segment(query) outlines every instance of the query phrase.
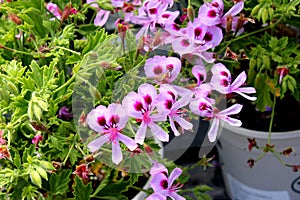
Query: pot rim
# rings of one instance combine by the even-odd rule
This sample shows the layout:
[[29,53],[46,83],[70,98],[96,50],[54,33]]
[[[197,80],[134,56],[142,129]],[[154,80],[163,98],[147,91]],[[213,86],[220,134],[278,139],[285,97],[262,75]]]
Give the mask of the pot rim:
[[[241,127],[235,127],[225,123],[223,124],[223,128],[235,134],[244,136],[249,137],[253,137],[257,138],[266,139],[268,138],[268,132],[260,131],[253,130]],[[271,137],[273,139],[284,139],[299,138],[300,136],[300,130],[292,130],[294,131],[276,132],[272,132]]]

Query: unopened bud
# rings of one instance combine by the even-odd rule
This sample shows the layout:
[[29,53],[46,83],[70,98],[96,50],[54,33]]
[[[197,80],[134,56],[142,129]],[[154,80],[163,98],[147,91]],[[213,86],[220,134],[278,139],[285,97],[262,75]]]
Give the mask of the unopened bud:
[[89,156],[88,154],[85,158],[85,159],[87,162],[91,162],[94,161],[94,157],[91,153]]
[[226,18],[226,31],[227,33],[231,31],[232,29],[232,25],[233,17],[231,15],[227,15]]
[[20,25],[21,23],[21,19],[14,13],[10,12],[8,15],[9,17],[15,24]]
[[247,164],[248,164],[251,169],[254,165],[255,160],[251,158],[249,160],[248,158]]
[[194,20],[195,16],[195,12],[192,6],[189,5],[187,8],[187,14],[188,18],[192,23]]
[[285,156],[290,156],[290,155],[293,151],[294,150],[290,147],[282,151],[282,154]]

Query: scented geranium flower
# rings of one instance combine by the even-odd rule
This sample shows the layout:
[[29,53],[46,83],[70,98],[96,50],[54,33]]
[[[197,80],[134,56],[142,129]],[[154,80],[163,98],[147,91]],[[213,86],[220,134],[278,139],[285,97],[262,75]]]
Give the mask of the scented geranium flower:
[[214,107],[209,101],[204,98],[198,98],[190,103],[190,110],[194,113],[200,116],[213,120],[210,129],[208,133],[208,138],[210,142],[214,142],[216,140],[219,126],[221,122],[222,121],[226,122],[231,125],[234,126],[241,126],[241,121],[230,117],[228,116],[231,115],[238,114],[241,110],[242,109],[242,105],[238,104],[236,104],[222,111],[221,111],[217,108]]
[[85,183],[86,183],[90,180],[88,175],[91,173],[89,169],[87,164],[80,164],[82,165],[76,166],[76,170],[72,173],[75,174],[77,174],[84,182]]
[[89,0],[85,1],[90,5],[97,9],[97,11],[98,11],[96,16],[94,20],[94,25],[97,26],[104,26],[108,19],[110,14],[110,11],[106,10],[104,10],[100,8],[99,7],[96,0]]
[[223,94],[237,93],[238,94],[250,100],[255,101],[257,97],[251,97],[245,94],[251,94],[256,92],[255,88],[251,87],[242,87],[240,86],[244,85],[247,77],[245,72],[240,73],[233,83],[231,83],[232,80],[230,72],[223,64],[219,63],[217,64],[216,64],[212,67],[211,71],[213,75],[211,81],[212,82],[210,82],[214,89]]
[[90,128],[102,134],[101,136],[88,144],[88,147],[91,152],[97,151],[103,144],[108,143],[112,143],[112,160],[115,164],[119,164],[123,159],[122,153],[119,142],[120,141],[126,145],[128,149],[132,151],[138,147],[134,140],[126,136],[121,133],[123,128],[125,127],[128,120],[127,110],[122,105],[112,103],[107,107],[101,105],[94,109],[88,114],[87,118],[87,122]]
[[154,122],[162,121],[166,121],[166,113],[161,112],[159,113],[155,110],[157,101],[157,93],[156,89],[153,85],[145,83],[138,87],[138,93],[134,92],[130,92],[123,100],[123,105],[127,108],[129,116],[134,117],[137,121],[141,122],[140,126],[137,131],[135,138],[135,143],[143,144],[147,131],[147,127],[149,127],[152,133],[160,140],[165,142],[169,141],[169,135],[159,126]]
[[[56,18],[62,21],[63,21],[69,17],[70,15],[75,14],[78,12],[75,8],[73,8],[71,4],[66,5],[63,11],[59,8],[56,4],[49,2],[46,7],[48,11],[52,13]],[[51,18],[51,20],[54,20],[54,18]]]
[[[189,22],[186,28],[182,30],[177,26],[173,24],[166,26],[166,31],[173,35],[173,41],[170,41],[175,52],[176,52],[183,57],[188,57],[195,56],[206,61],[207,62],[211,63],[215,60],[212,53],[206,51],[220,44],[223,38],[222,30],[218,27],[214,26],[207,26],[202,23],[199,18],[195,18],[193,22]],[[195,63],[203,63],[198,61]]]
[[206,68],[204,66],[200,65],[195,65],[192,69],[192,73],[195,77],[197,80],[197,86],[201,85],[206,80],[207,76]]
[[166,200],[168,196],[169,197],[174,200],[185,200],[185,198],[176,193],[179,191],[179,190],[183,185],[179,183],[174,185],[173,185],[175,180],[182,174],[182,170],[179,168],[175,168],[171,173],[169,177],[168,176],[168,172],[167,168],[163,165],[159,163],[154,163],[153,167],[151,168],[150,173],[152,177],[151,183],[150,184],[154,191],[154,193],[148,197],[147,196],[147,200]]
[[162,2],[157,0],[149,0],[144,3],[140,8],[138,14],[138,16],[132,16],[130,20],[132,22],[136,24],[138,24],[142,26],[141,30],[136,34],[136,38],[139,39],[143,34],[147,36],[149,29],[149,27],[151,32],[155,32],[157,31],[157,27],[161,27],[164,28],[166,24],[170,24],[175,22],[174,21],[177,17],[179,15],[179,11],[173,11],[175,12],[167,11],[166,11],[168,4],[162,4]]
[[183,96],[178,100],[177,101],[178,96],[177,92],[172,86],[167,84],[162,84],[159,89],[160,93],[158,96],[158,101],[161,103],[158,103],[158,109],[161,110],[165,110],[169,119],[170,125],[173,132],[175,136],[179,136],[180,134],[175,125],[175,121],[182,129],[187,130],[191,130],[193,126],[192,124],[183,118],[184,114],[184,110],[181,108],[185,106],[191,101],[193,93],[190,91],[186,89],[185,95]]
[[145,64],[144,67],[145,73],[148,78],[152,78],[157,83],[170,83],[174,81],[177,77],[180,72],[181,68],[181,62],[178,58],[174,57],[159,56],[155,56],[152,58],[147,59]]
[[36,134],[32,140],[32,143],[36,145],[36,148],[38,148],[38,144],[41,140],[42,141],[43,138],[42,135],[38,134]]
[[[224,27],[226,27],[227,20],[229,16],[233,17],[240,13],[244,6],[244,2],[242,1],[237,2],[228,12],[223,15],[224,8],[224,4],[222,0],[213,0],[212,2],[203,4],[200,8],[198,12],[198,16],[202,23],[209,26],[212,26],[220,24]],[[239,18],[236,18],[232,21],[235,21]]]
[[49,2],[46,7],[49,12],[51,12],[54,16],[60,20],[61,20],[62,11],[60,9],[57,5],[51,2]]

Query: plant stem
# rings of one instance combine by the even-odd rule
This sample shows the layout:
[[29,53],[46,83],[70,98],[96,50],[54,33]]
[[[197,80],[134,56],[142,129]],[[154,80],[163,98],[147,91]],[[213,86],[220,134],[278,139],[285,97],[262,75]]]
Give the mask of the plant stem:
[[150,191],[144,189],[133,185],[129,187],[132,188],[136,190],[146,192],[144,193],[150,194]]
[[269,126],[268,135],[268,144],[271,145],[271,136],[273,124],[275,113],[276,97],[275,93],[274,96],[272,110],[271,117]]
[[80,56],[81,54],[80,53],[67,48],[59,46],[55,46],[57,47],[54,47],[54,49],[60,49],[71,52],[72,53],[76,54]]
[[27,55],[32,56],[35,54],[23,51],[21,51],[7,47],[7,46],[0,45],[1,47],[2,48],[6,50],[7,50],[17,53]]
[[247,34],[242,35],[233,39],[229,41],[227,41],[227,44],[218,52],[223,52],[231,43],[239,40],[256,34],[264,31],[270,29],[274,28],[276,25],[280,23],[283,18],[283,16],[281,16],[275,23],[265,27],[249,33]]
[[55,93],[56,93],[71,83],[75,78],[76,74],[72,74],[74,75],[66,82],[58,88],[57,89],[52,92]]

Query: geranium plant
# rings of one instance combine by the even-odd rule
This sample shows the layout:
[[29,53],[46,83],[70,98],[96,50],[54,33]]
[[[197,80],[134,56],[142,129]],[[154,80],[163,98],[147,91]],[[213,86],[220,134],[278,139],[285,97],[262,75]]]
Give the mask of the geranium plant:
[[[0,173],[1,198],[9,199],[130,199],[132,190],[141,190],[145,192],[148,199],[185,199],[183,186],[187,179],[188,167],[181,169],[171,161],[162,158],[159,154],[163,142],[168,142],[171,134],[178,136],[187,132],[196,132],[199,116],[212,121],[208,136],[210,143],[217,140],[219,127],[224,122],[234,126],[241,126],[242,121],[233,117],[242,110],[243,104],[234,104],[227,108],[223,100],[233,95],[238,95],[250,101],[256,100],[254,87],[245,86],[247,73],[242,71],[237,73],[232,69],[232,61],[227,68],[227,60],[220,57],[224,54],[232,58],[235,54],[226,47],[248,36],[243,26],[248,23],[253,23],[253,19],[247,18],[241,13],[244,7],[244,1],[224,2],[220,0],[200,4],[190,0],[183,10],[171,10],[177,4],[173,1],[150,0],[142,1],[124,1],[120,0],[102,1],[55,1],[51,2],[19,0],[2,2],[0,9],[1,14],[0,43],[1,52],[0,107],[0,156],[1,160]],[[286,62],[277,56],[276,62],[281,64],[276,71],[279,82],[284,88],[280,94],[296,89],[295,79],[286,75],[286,67],[280,66]],[[251,50],[250,69],[250,82],[255,80],[255,56],[261,58],[258,53],[260,47]],[[211,188],[204,186],[199,186],[193,189],[196,196],[205,199],[209,198],[205,192]],[[150,189],[144,189],[137,185],[143,176],[150,179]],[[286,47],[284,39],[271,39],[270,48],[280,44]],[[209,166],[209,158],[204,157],[196,165]],[[269,101],[258,100],[258,109],[266,106]],[[264,62],[266,69],[270,68],[270,58],[273,54],[268,55],[269,64]],[[273,18],[269,13],[269,18],[261,17],[264,22]],[[232,47],[234,51],[243,50],[239,47]],[[297,56],[291,67],[297,65]],[[290,13],[296,15],[294,10],[290,8]],[[260,90],[258,97],[264,96]]]

